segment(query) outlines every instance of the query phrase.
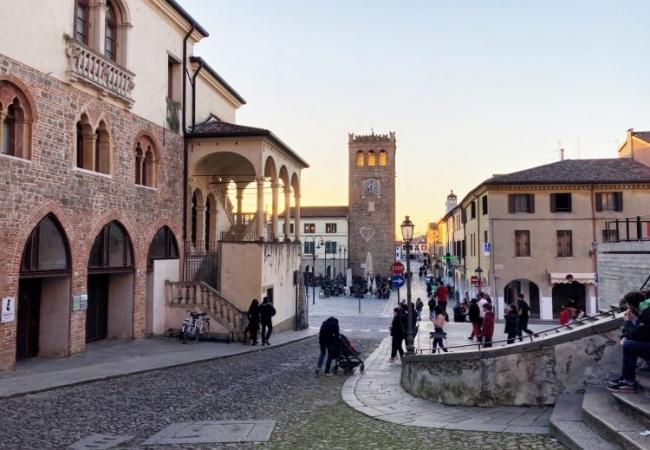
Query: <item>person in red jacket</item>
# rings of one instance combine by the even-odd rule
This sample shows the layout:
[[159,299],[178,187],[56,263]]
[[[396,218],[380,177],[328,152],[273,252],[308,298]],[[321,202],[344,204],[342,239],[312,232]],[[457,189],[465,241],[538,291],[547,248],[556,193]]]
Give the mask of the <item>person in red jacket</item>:
[[482,335],[483,339],[484,347],[492,347],[492,338],[494,334],[495,320],[494,315],[492,311],[492,307],[489,303],[484,306],[485,311],[485,315],[483,321]]
[[559,316],[559,319],[560,325],[564,325],[568,324],[571,320],[571,314],[569,308],[566,306],[562,306]]
[[442,311],[445,317],[445,320],[448,321],[448,317],[446,312],[448,297],[448,291],[444,284],[445,283],[441,283],[437,289],[435,293],[438,302],[437,305]]

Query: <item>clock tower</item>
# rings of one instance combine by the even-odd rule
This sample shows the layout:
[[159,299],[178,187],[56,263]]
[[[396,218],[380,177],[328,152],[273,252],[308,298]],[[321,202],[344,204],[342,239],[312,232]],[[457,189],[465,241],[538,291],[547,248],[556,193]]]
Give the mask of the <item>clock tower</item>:
[[395,258],[395,169],[396,141],[394,132],[384,135],[377,135],[373,133],[369,135],[349,135],[349,263],[354,275],[380,274],[388,277],[391,273],[391,265]]

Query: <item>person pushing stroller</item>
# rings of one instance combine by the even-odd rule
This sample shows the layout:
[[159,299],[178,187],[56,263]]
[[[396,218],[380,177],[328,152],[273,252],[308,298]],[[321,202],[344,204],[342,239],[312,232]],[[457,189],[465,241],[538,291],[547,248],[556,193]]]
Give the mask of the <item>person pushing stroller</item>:
[[316,375],[320,374],[320,371],[327,352],[327,359],[325,367],[325,376],[332,376],[331,369],[332,360],[338,357],[339,341],[339,332],[340,332],[338,319],[332,316],[323,322],[320,328],[319,335],[320,354],[315,372]]

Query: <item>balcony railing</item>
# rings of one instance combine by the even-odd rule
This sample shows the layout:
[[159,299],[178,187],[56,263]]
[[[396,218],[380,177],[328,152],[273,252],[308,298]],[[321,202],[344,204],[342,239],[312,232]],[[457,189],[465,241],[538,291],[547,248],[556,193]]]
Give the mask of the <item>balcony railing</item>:
[[650,217],[638,217],[619,219],[606,222],[606,228],[604,234],[604,240],[607,242],[620,242],[641,241],[650,240]]
[[72,81],[80,81],[89,84],[107,94],[118,98],[126,102],[130,105],[134,102],[131,95],[134,85],[134,81],[135,74],[121,67],[116,63],[110,59],[92,50],[68,36],[66,36],[67,43],[66,54],[68,58],[68,71]]

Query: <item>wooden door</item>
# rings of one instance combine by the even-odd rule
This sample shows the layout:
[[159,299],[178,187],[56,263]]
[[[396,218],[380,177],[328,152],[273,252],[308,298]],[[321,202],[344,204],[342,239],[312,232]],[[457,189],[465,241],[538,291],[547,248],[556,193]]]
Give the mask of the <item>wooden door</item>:
[[102,274],[97,275],[88,275],[88,308],[86,312],[86,343],[107,338],[108,318],[108,294],[110,275]]
[[17,335],[16,360],[37,356],[39,349],[40,306],[41,292],[41,279],[24,279],[20,280],[19,289],[19,302],[17,306]]

